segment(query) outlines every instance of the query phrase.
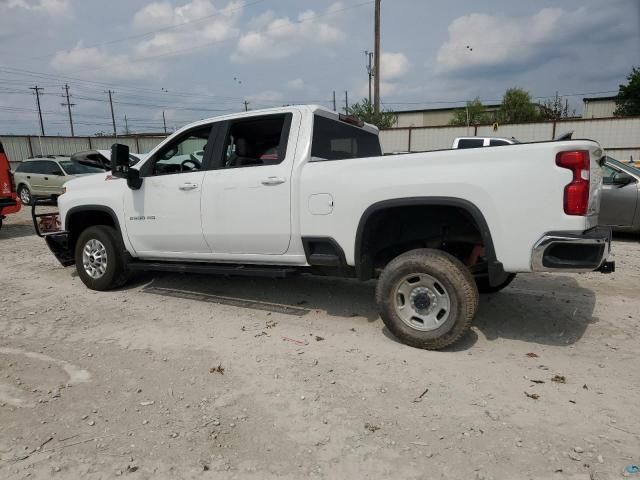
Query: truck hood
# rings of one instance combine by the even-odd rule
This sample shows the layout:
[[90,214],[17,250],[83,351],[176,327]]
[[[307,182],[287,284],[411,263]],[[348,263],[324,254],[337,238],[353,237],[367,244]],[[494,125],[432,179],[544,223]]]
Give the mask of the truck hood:
[[89,188],[96,185],[102,185],[106,181],[111,178],[111,171],[101,173],[95,173],[78,175],[74,175],[71,179],[64,183],[64,187],[68,189],[82,189]]

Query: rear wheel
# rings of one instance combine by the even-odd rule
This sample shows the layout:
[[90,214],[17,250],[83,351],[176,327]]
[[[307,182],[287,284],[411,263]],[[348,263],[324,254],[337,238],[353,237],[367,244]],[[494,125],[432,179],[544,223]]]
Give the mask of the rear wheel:
[[108,290],[123,285],[127,279],[126,263],[124,254],[125,250],[118,232],[114,228],[109,226],[100,225],[88,228],[81,233],[75,247],[75,261],[78,274],[85,285],[92,290]]
[[33,198],[31,193],[29,189],[26,185],[21,185],[18,190],[18,195],[23,205],[31,205],[33,201]]
[[469,270],[456,258],[442,251],[429,249],[417,249],[403,254],[391,261],[384,270],[378,281],[376,296],[382,320],[390,331],[407,345],[419,348],[436,350],[449,346],[460,338],[470,327],[478,306],[478,292],[473,278]]
[[481,277],[476,279],[476,283],[479,293],[483,294],[496,293],[505,288],[516,278],[516,274],[509,274],[504,281],[497,285],[490,285],[488,277]]

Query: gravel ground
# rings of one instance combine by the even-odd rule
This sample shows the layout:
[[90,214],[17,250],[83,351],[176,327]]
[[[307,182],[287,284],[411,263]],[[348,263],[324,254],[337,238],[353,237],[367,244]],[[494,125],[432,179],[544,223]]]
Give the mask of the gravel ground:
[[617,479],[627,464],[640,462],[640,424],[638,334],[640,279],[640,244],[637,238],[619,238],[613,246],[618,272],[608,276],[597,274],[521,275],[502,293],[482,297],[474,330],[453,348],[440,352],[422,351],[401,345],[385,329],[375,310],[374,283],[320,278],[277,280],[166,274],[136,276],[124,289],[103,293],[86,290],[73,269],[62,269],[32,229],[27,210],[7,219],[0,233],[0,478],[189,478],[235,478],[572,479]]

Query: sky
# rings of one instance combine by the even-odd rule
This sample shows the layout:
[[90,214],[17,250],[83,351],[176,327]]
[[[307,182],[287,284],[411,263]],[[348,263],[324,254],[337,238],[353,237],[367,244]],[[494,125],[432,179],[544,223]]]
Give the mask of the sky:
[[[39,130],[35,95],[31,87],[39,86],[46,135],[70,134],[64,87],[68,84],[76,136],[113,131],[107,91],[111,90],[118,133],[163,131],[163,111],[169,131],[198,119],[244,110],[245,102],[250,110],[287,104],[318,103],[331,108],[334,89],[339,109],[344,107],[346,90],[349,104],[368,96],[367,51],[373,50],[373,0],[195,0],[157,1],[150,0],[0,0],[0,134],[37,134]],[[458,106],[478,96],[484,103],[499,103],[505,89],[512,87],[525,88],[538,102],[559,92],[581,114],[583,97],[614,95],[634,65],[640,67],[640,0],[382,0],[382,36],[381,85],[383,107],[392,111]]]

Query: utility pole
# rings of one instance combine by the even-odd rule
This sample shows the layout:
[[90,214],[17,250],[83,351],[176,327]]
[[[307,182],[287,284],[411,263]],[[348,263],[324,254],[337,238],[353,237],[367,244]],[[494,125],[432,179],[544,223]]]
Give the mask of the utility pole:
[[374,56],[374,66],[375,70],[374,75],[374,112],[379,114],[380,108],[380,37],[381,35],[380,20],[381,0],[375,0],[375,24],[374,33],[375,37]]
[[129,133],[127,117],[128,116],[124,115],[125,129],[125,134],[128,135]]
[[348,114],[349,108],[348,96],[348,92],[349,91],[345,90],[345,114]]
[[249,111],[248,110],[248,107],[249,103],[246,99],[243,103],[244,103],[245,112]]
[[114,136],[115,137],[117,137],[117,133],[115,119],[114,111],[113,107],[112,94],[113,92],[110,90],[108,90],[108,93],[111,113]]
[[65,95],[62,96],[66,97],[66,103],[62,103],[61,105],[63,106],[67,106],[70,125],[71,136],[73,137],[75,136],[72,117],[71,108],[73,106],[76,104],[70,103],[69,86],[66,83],[64,87],[65,91]]
[[39,119],[41,131],[41,136],[45,136],[43,121],[40,102],[39,97],[39,92],[44,89],[35,85],[37,86],[31,87],[29,87],[29,89],[34,90],[36,97]]
[[336,111],[337,111],[336,98],[336,92],[337,91],[333,90],[333,110]]
[[373,58],[374,52],[364,51],[365,55],[367,56],[368,62],[367,66],[368,80],[368,96],[369,104],[372,105],[372,80],[374,76],[373,65]]
[[162,115],[163,121],[164,133],[167,134],[166,120],[165,116],[165,112],[163,110]]

